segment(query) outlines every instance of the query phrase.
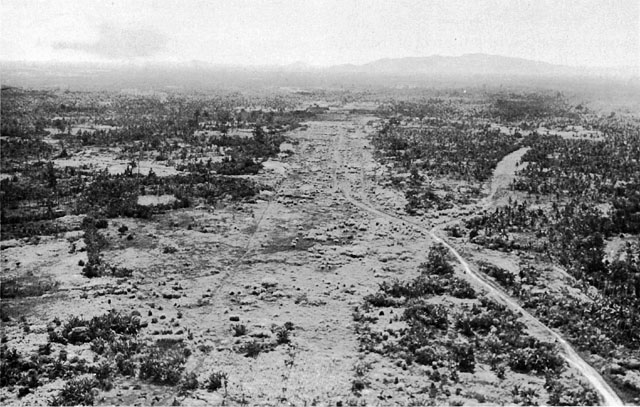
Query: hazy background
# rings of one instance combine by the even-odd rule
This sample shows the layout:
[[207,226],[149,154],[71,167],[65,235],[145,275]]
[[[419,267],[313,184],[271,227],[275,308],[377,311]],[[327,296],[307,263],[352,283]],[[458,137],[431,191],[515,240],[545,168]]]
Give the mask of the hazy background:
[[250,0],[1,0],[0,59],[6,61],[112,62],[134,64],[199,61],[216,64],[253,65],[272,65],[305,64],[320,66],[352,63],[361,64],[382,58],[417,57],[436,55],[456,56],[472,52],[523,58],[560,65],[594,67],[637,67],[640,63],[640,2],[636,0],[480,0],[468,1],[436,0]]

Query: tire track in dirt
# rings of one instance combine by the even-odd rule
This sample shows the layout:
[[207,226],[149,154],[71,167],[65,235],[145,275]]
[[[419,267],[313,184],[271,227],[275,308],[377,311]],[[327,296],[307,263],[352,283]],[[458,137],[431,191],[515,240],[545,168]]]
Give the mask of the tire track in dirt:
[[232,272],[237,271],[238,266],[247,256],[251,251],[251,244],[257,234],[264,219],[268,216],[268,212],[272,209],[272,201],[277,198],[285,178],[278,182],[274,194],[268,199],[266,208],[262,212],[256,223],[255,228],[248,238],[247,241],[242,250],[242,254],[236,258],[234,262],[226,267],[225,270],[219,278],[215,287],[211,290],[211,294],[215,296],[214,298],[219,298],[217,295],[224,286],[226,282],[232,274]]
[[529,324],[538,328],[544,332],[557,343],[560,349],[560,353],[566,362],[580,372],[584,377],[598,393],[603,404],[607,406],[623,406],[623,402],[598,372],[583,359],[579,355],[566,340],[527,311],[515,300],[478,272],[474,271],[456,249],[443,238],[437,235],[434,230],[426,228],[419,222],[402,218],[379,209],[365,198],[361,196],[362,202],[352,197],[350,185],[340,181],[338,176],[339,170],[343,162],[341,151],[344,147],[344,134],[340,132],[334,145],[334,157],[338,159],[333,172],[334,176],[334,184],[348,202],[363,210],[394,222],[398,222],[404,225],[410,224],[429,236],[435,241],[442,244],[451,252],[462,267],[467,275],[487,290],[491,296],[498,299],[512,310],[522,316]]

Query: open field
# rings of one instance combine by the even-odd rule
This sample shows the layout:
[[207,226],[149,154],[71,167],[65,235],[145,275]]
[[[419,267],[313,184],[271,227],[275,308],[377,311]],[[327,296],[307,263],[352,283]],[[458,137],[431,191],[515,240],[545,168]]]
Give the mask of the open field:
[[86,404],[105,405],[611,405],[640,403],[640,204],[640,116],[607,116],[544,93],[431,91],[377,92],[325,91],[322,96],[292,92],[272,97],[230,94],[110,95],[113,103],[94,109],[84,101],[109,99],[102,92],[60,92],[2,88],[2,222],[1,259],[2,369],[0,403],[16,405]]

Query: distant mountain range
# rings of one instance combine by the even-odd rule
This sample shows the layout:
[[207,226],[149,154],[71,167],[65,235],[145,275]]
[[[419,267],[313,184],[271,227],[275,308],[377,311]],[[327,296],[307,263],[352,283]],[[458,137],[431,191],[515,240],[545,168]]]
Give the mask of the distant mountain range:
[[589,81],[616,81],[635,88],[640,84],[639,67],[619,68],[577,68],[517,58],[480,54],[467,54],[458,57],[443,56],[387,58],[360,65],[349,64],[326,67],[315,67],[299,62],[282,66],[269,65],[257,66],[223,65],[200,61],[187,61],[180,63],[155,62],[145,63],[141,61],[123,64],[114,62],[94,63],[0,61],[1,83],[7,85],[36,88],[47,87],[67,87],[83,89],[102,88],[112,89],[173,87],[190,88],[208,88],[225,87],[254,88],[258,86],[285,87],[337,87],[354,85],[397,86],[458,86],[481,83],[506,84],[527,83],[533,85],[547,86],[556,81],[572,81],[579,87]]
[[478,75],[487,76],[503,75],[508,76],[531,76],[535,77],[552,76],[610,76],[623,77],[638,76],[638,68],[629,67],[623,68],[584,68],[564,66],[518,58],[481,54],[467,54],[454,57],[437,55],[425,57],[385,58],[361,65],[337,65],[326,69],[332,72],[359,73],[383,75],[413,76],[418,75],[443,76],[474,76]]

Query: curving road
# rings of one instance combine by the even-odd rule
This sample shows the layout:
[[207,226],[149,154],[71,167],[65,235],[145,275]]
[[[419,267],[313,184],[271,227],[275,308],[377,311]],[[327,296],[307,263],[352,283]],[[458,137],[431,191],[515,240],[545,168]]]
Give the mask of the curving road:
[[344,135],[341,131],[338,136],[337,145],[334,144],[334,159],[336,166],[333,171],[334,185],[342,194],[346,200],[358,208],[393,221],[411,225],[430,236],[433,240],[442,244],[451,252],[463,268],[466,274],[486,289],[491,296],[498,299],[512,310],[522,316],[530,326],[535,326],[544,332],[556,342],[559,347],[561,356],[571,365],[578,370],[598,393],[603,405],[610,406],[623,406],[623,402],[598,372],[585,361],[560,335],[540,321],[527,311],[516,301],[483,275],[473,270],[459,252],[443,238],[435,234],[433,229],[428,229],[419,222],[413,220],[401,218],[377,208],[368,201],[360,201],[353,198],[351,194],[351,186],[347,183],[341,182],[338,178],[338,172],[342,164],[341,150]]

